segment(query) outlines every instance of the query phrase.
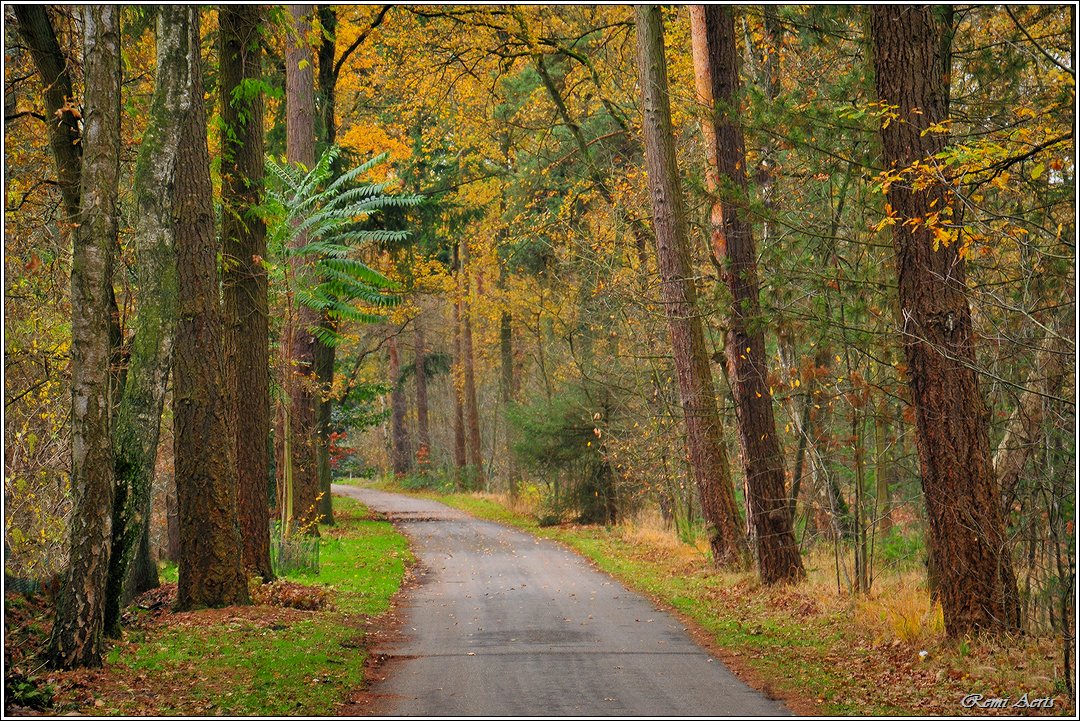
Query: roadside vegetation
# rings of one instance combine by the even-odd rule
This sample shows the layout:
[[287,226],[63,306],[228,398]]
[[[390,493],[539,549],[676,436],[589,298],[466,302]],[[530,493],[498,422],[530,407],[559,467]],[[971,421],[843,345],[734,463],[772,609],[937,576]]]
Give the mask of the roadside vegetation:
[[[835,554],[821,544],[805,557],[807,582],[799,585],[763,586],[754,573],[717,570],[710,563],[704,533],[694,533],[684,542],[655,514],[642,515],[614,526],[551,523],[550,511],[533,501],[542,494],[526,485],[515,501],[505,494],[455,493],[451,482],[412,476],[379,485],[432,498],[485,519],[496,521],[569,546],[620,581],[680,614],[697,637],[748,683],[786,701],[796,714],[873,715],[1003,714],[1071,715],[1075,708],[1062,674],[1060,640],[1032,635],[1001,638],[971,637],[951,642],[945,634],[940,605],[931,602],[920,560],[925,553],[920,539],[897,534],[885,540],[870,593],[850,596],[836,559],[851,555],[845,548]],[[1007,709],[963,708],[960,701],[968,694],[1010,699]],[[1029,702],[1052,699],[1053,708],[1013,707],[1026,695]]]
[[46,673],[40,658],[51,627],[51,605],[45,597],[8,594],[5,607],[5,661],[8,668],[7,711],[31,710],[59,713],[114,715],[333,715],[362,687],[371,629],[389,609],[411,559],[405,540],[388,522],[375,518],[360,502],[340,497],[335,500],[335,526],[323,526],[319,575],[294,575],[269,584],[251,583],[252,605],[178,613],[169,610],[176,597],[175,569],[163,569],[163,586],[142,596],[125,613],[126,634],[108,650],[103,668]]

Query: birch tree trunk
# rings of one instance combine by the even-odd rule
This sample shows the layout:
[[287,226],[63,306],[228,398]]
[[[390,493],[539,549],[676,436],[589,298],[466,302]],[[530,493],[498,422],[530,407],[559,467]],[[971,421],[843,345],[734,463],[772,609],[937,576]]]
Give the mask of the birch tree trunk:
[[121,89],[119,7],[98,5],[83,7],[85,96],[83,106],[82,160],[78,223],[74,234],[71,289],[72,325],[72,453],[71,486],[74,498],[70,526],[70,558],[57,601],[57,614],[50,639],[48,657],[53,667],[101,666],[106,589],[111,540],[114,481],[111,436],[112,390],[109,298],[113,275],[113,254],[118,234],[117,200],[120,150],[120,95]]

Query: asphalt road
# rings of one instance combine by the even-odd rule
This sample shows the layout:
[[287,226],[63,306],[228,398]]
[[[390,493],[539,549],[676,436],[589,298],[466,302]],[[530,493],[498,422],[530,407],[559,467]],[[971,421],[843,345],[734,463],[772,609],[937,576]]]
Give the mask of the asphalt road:
[[386,679],[368,689],[384,700],[378,711],[387,715],[596,716],[768,716],[791,715],[780,702],[772,701],[743,683],[693,641],[677,620],[561,546],[491,522],[481,521],[436,502],[363,488],[335,485],[332,492],[357,498],[372,509],[387,514],[409,536],[420,563],[421,582],[409,591],[404,609],[403,638],[392,647],[376,650],[395,658]]

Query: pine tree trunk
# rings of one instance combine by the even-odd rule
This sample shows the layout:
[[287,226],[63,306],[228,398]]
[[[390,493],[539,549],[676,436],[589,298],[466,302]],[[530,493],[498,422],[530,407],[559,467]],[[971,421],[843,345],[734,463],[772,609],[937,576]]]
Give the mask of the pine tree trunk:
[[261,201],[264,180],[263,95],[244,86],[262,79],[261,8],[250,5],[226,5],[219,10],[221,70],[222,146],[222,236],[226,390],[231,430],[235,441],[239,510],[245,568],[267,580],[274,578],[269,555],[269,521],[268,497],[270,415],[268,278],[263,259],[267,256],[265,224],[254,210]]
[[636,10],[639,78],[644,108],[644,131],[648,182],[653,212],[658,264],[660,269],[662,299],[667,316],[686,428],[689,460],[701,498],[706,521],[709,525],[714,562],[721,565],[741,565],[746,554],[746,546],[723,449],[722,430],[697,302],[697,292],[691,277],[689,243],[673,140],[660,8],[656,6],[638,6]]
[[175,343],[174,386],[174,456],[180,523],[180,552],[177,609],[216,607],[249,602],[238,516],[238,499],[233,436],[228,429],[228,399],[224,389],[224,331],[218,294],[217,249],[200,57],[199,13],[197,6],[184,6],[180,24],[188,35],[191,110],[186,116],[181,135],[176,169],[175,202],[177,268],[179,283],[179,309]]
[[426,473],[429,466],[430,452],[430,438],[429,415],[426,369],[426,342],[424,330],[424,317],[422,309],[420,313],[415,319],[415,344],[414,357],[416,396],[417,444],[416,459],[421,473]]
[[[915,191],[908,177],[891,183],[885,196],[897,220],[892,230],[896,252],[903,342],[916,421],[922,484],[930,527],[930,542],[947,633],[954,637],[979,629],[997,632],[1015,629],[1019,622],[1019,606],[998,487],[991,462],[987,413],[979,392],[964,263],[956,243],[935,247],[934,231],[925,222],[909,223],[952,208],[952,193],[940,181]],[[897,115],[881,126],[884,166],[898,172],[945,150],[946,136],[930,127],[948,120],[948,73],[942,70],[948,30],[938,25],[930,6],[873,6],[871,20],[878,98]]]
[[[285,373],[292,376],[288,379],[289,397],[288,427],[290,456],[284,463],[290,463],[293,488],[293,513],[291,526],[318,535],[318,526],[315,522],[318,511],[317,424],[318,379],[316,369],[316,341],[311,329],[319,323],[319,314],[298,301],[299,289],[312,287],[316,280],[308,258],[294,253],[290,256],[292,317],[289,346],[290,354],[285,365]],[[291,5],[292,29],[287,33],[286,62],[287,158],[290,163],[299,164],[310,170],[315,164],[314,133],[314,83],[312,51],[309,42],[313,5]],[[308,243],[307,235],[302,233],[294,238],[291,250],[295,251]]]
[[395,476],[402,476],[407,474],[411,466],[411,457],[406,419],[406,400],[403,385],[400,381],[400,361],[396,333],[388,339],[388,361],[389,380],[391,387],[391,464]]
[[120,147],[120,53],[119,8],[112,6],[86,6],[82,9],[84,26],[84,85],[81,186],[80,197],[81,209],[73,243],[71,299],[72,315],[72,453],[71,486],[74,498],[70,524],[69,563],[57,602],[57,614],[50,640],[48,656],[52,667],[100,666],[110,550],[114,483],[111,431],[112,393],[110,367],[111,354],[108,291],[112,285],[114,249],[118,241],[117,205]]
[[462,291],[463,295],[461,306],[461,355],[462,359],[465,432],[468,485],[471,490],[483,489],[485,476],[483,466],[478,404],[475,377],[475,368],[472,326],[471,298],[472,288],[470,265],[470,254],[467,240],[463,237],[460,242],[461,256]]
[[465,483],[465,471],[467,464],[463,393],[464,382],[462,376],[463,363],[462,356],[461,324],[460,320],[461,312],[461,302],[459,298],[452,303],[452,316],[454,356],[453,381],[452,386],[454,397],[453,431],[454,439],[454,456],[456,483],[459,488]]
[[[191,108],[189,70],[187,62],[187,38],[182,29],[181,8],[164,6],[159,11],[157,25],[157,74],[150,122],[142,138],[135,173],[135,188],[139,211],[136,232],[139,283],[138,308],[124,395],[120,405],[113,434],[116,487],[113,515],[113,537],[106,611],[106,633],[117,638],[120,633],[120,615],[129,566],[148,526],[162,412],[171,365],[177,298],[176,258],[174,242],[173,203],[174,176],[182,121]],[[150,569],[144,564],[142,570],[148,577]],[[151,586],[156,585],[156,565]]]
[[[515,401],[515,384],[513,334],[513,317],[509,311],[503,310],[500,315],[500,390],[502,406],[504,414]],[[514,460],[513,451],[514,429],[508,418],[504,422],[504,449],[508,489],[511,498],[516,498],[518,490],[518,471]]]
[[756,263],[756,250],[746,209],[738,207],[747,190],[744,142],[741,130],[731,118],[739,108],[738,91],[737,52],[732,11],[727,5],[691,6],[691,20],[695,74],[698,98],[711,115],[701,123],[706,153],[706,185],[714,197],[710,216],[712,252],[732,297],[725,341],[725,357],[729,382],[735,402],[741,452],[748,493],[749,520],[755,535],[759,572],[764,584],[795,581],[805,576],[793,531],[781,453],[768,382]]

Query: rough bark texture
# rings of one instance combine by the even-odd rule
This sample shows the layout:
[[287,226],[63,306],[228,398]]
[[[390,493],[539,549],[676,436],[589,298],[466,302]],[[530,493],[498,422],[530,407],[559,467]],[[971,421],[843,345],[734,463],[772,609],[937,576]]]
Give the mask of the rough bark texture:
[[[288,434],[291,458],[284,462],[292,464],[293,500],[292,526],[317,534],[318,490],[316,409],[318,392],[318,380],[316,370],[316,341],[311,331],[319,322],[319,313],[297,301],[297,290],[315,283],[310,257],[290,255],[292,317],[285,370],[289,392]],[[309,40],[313,5],[294,5],[290,7],[293,24],[287,35],[286,66],[287,160],[310,169],[315,163],[313,56]],[[307,234],[298,234],[293,240],[293,249],[307,245]]]
[[414,330],[415,336],[414,364],[415,370],[417,433],[417,448],[416,455],[417,463],[421,471],[425,472],[429,466],[430,460],[430,430],[429,426],[426,367],[426,342],[424,330],[423,311],[416,317]]
[[273,579],[269,550],[269,512],[268,507],[270,410],[269,381],[269,334],[267,273],[263,260],[267,254],[265,225],[253,209],[260,203],[264,181],[263,94],[250,88],[250,82],[262,80],[261,8],[249,5],[226,5],[220,9],[221,98],[222,118],[222,223],[224,338],[227,399],[231,431],[235,442],[239,509],[245,567],[265,580]]
[[[899,285],[900,322],[917,427],[917,443],[937,581],[947,634],[955,637],[979,629],[1002,631],[1017,628],[1019,608],[999,492],[991,462],[987,415],[977,384],[971,315],[968,303],[964,264],[954,244],[935,249],[933,233],[924,223],[912,224],[905,221],[939,212],[953,202],[948,188],[939,183],[917,191],[903,179],[890,185],[886,198],[898,220],[893,227]],[[932,7],[876,6],[870,11],[878,98],[896,113],[896,118],[881,127],[884,167],[898,171],[944,150],[946,136],[926,129],[947,119],[948,79],[942,67],[943,29],[937,26]]]
[[713,198],[710,216],[710,235],[712,252],[731,296],[725,343],[725,361],[735,406],[743,466],[745,471],[750,525],[753,529],[760,576],[765,584],[798,580],[805,576],[794,534],[785,483],[783,463],[768,384],[766,380],[765,343],[759,299],[755,246],[744,202],[747,189],[745,170],[746,160],[743,133],[733,118],[739,107],[737,53],[733,12],[729,6],[712,5],[691,7],[693,54],[698,99],[710,115],[701,122],[706,156],[706,186]]
[[710,538],[715,564],[742,564],[746,549],[722,443],[722,431],[697,303],[696,290],[691,275],[688,236],[673,141],[660,9],[656,6],[638,6],[636,12],[639,78],[643,101],[646,162],[653,216],[662,296],[670,332],[679,390],[686,425],[689,460],[700,494],[706,521],[710,526]]
[[222,314],[218,296],[217,255],[205,112],[199,55],[200,41],[198,7],[185,5],[180,19],[192,51],[188,53],[192,106],[182,129],[175,178],[175,204],[177,267],[179,283],[179,309],[175,340],[174,383],[174,459],[180,521],[180,552],[177,608],[220,607],[249,601],[237,510],[235,451],[228,427],[228,400],[224,391]]
[[475,376],[475,370],[470,298],[472,290],[470,271],[470,254],[467,240],[463,237],[460,244],[461,250],[461,267],[458,271],[463,274],[463,297],[461,305],[461,354],[463,374],[464,413],[466,450],[466,462],[469,488],[477,490],[483,487],[485,476],[483,466],[479,415]]
[[113,255],[118,233],[117,202],[120,142],[120,55],[119,8],[108,6],[83,7],[85,100],[83,106],[83,163],[80,194],[81,209],[73,245],[71,293],[72,321],[71,377],[72,399],[72,454],[71,487],[74,498],[70,524],[69,563],[57,602],[57,614],[50,640],[48,659],[55,668],[101,665],[105,599],[111,539],[113,487],[113,458],[110,432],[112,403],[109,292],[112,285]]
[[388,363],[389,381],[391,388],[391,464],[394,475],[401,476],[409,472],[411,466],[411,454],[406,421],[406,400],[404,390],[400,380],[400,361],[396,334],[388,338]]
[[[162,412],[171,365],[177,296],[177,286],[173,218],[173,181],[182,120],[191,109],[187,35],[182,31],[181,10],[174,6],[162,6],[158,13],[156,45],[157,67],[150,121],[141,141],[135,172],[135,190],[138,206],[136,234],[138,269],[138,307],[124,394],[118,411],[113,434],[116,493],[113,512],[113,536],[106,610],[106,633],[119,637],[121,609],[129,566],[148,526]],[[149,569],[143,564],[144,581],[129,588],[134,591],[157,585],[156,566]]]

